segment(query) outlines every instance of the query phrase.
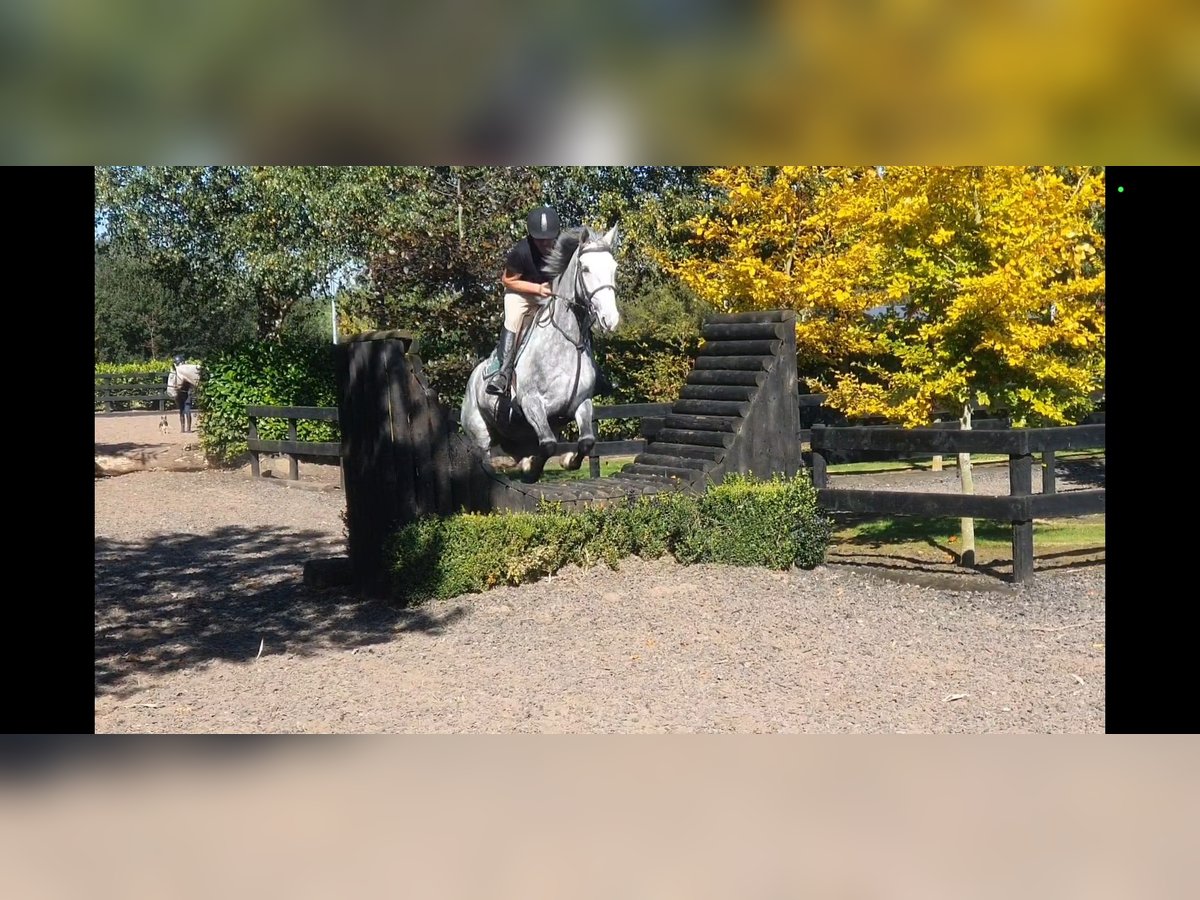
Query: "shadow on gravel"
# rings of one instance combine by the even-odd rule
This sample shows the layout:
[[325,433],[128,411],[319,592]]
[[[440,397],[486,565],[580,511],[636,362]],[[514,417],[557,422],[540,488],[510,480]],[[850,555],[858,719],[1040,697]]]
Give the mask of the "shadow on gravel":
[[1075,489],[1096,489],[1105,487],[1105,458],[1097,459],[1072,459],[1055,461],[1055,470],[1056,482],[1064,480],[1071,483]]
[[164,445],[139,442],[120,442],[122,443],[95,444],[95,454],[100,455],[127,455],[139,452],[161,450]]
[[[929,557],[886,551],[880,552],[860,551],[844,544],[841,548],[829,550],[826,565],[848,568],[897,580],[952,590],[978,590],[1017,589],[1012,579],[1012,560],[1002,558],[978,562],[973,569],[960,568],[956,558],[936,560]],[[1105,565],[1105,548],[1083,548],[1041,553],[1035,559],[1035,584],[1037,575]]]
[[437,616],[424,609],[401,609],[381,601],[361,599],[345,591],[322,591],[302,584],[304,561],[331,548],[328,534],[269,528],[225,527],[208,534],[135,542],[95,540],[95,692],[129,693],[136,674],[157,674],[214,660],[251,661],[258,655],[261,641],[264,655],[284,653],[310,654],[332,647],[350,648],[388,642],[400,631],[436,634],[466,613],[461,605]]

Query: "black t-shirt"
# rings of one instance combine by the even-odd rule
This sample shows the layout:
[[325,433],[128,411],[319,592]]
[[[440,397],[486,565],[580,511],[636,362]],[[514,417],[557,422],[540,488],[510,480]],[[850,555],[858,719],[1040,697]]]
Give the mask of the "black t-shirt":
[[509,272],[516,272],[521,280],[538,284],[551,282],[552,278],[541,271],[541,267],[545,260],[531,240],[527,238],[518,243],[508,252],[505,262],[506,267]]

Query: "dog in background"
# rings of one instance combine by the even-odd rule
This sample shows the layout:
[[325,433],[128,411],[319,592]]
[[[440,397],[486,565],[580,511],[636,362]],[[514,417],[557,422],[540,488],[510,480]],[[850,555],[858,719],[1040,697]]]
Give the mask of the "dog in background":
[[158,426],[160,433],[164,434],[168,434],[170,430],[169,427],[168,421],[166,416],[162,416]]

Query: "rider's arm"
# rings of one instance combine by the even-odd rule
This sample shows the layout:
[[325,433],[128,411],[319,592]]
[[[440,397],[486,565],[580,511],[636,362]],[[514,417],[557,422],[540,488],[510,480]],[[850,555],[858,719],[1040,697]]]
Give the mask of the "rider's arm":
[[522,280],[519,273],[513,271],[506,266],[502,272],[501,279],[502,285],[506,291],[524,294],[531,294],[535,296],[548,297],[553,292],[549,283],[538,283]]

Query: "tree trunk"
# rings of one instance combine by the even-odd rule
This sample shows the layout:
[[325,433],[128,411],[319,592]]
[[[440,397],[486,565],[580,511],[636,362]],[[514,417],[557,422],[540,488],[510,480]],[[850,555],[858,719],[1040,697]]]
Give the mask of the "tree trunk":
[[[961,549],[959,564],[965,567],[974,567],[975,561],[974,523],[972,518],[961,518],[960,523],[960,533]],[[961,493],[966,494],[974,494],[974,490],[970,457],[970,453],[959,453],[958,459]],[[971,409],[970,404],[966,402],[960,422],[961,430],[971,430]]]

